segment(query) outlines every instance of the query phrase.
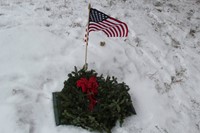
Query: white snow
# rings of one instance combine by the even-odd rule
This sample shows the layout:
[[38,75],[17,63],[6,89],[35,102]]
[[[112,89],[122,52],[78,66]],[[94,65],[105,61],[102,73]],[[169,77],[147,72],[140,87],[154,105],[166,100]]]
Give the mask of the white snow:
[[[137,114],[126,119],[122,127],[117,124],[111,132],[116,133],[200,133],[200,15],[200,0],[194,0],[94,0],[91,1],[92,7],[99,9],[103,12],[126,22],[129,28],[129,34],[128,38],[107,38],[103,33],[97,32],[90,33],[88,52],[88,57],[89,69],[94,69],[100,74],[116,76],[121,83],[123,81],[131,87],[130,92]],[[76,65],[80,69],[84,64],[85,45],[83,41],[84,37],[88,14],[88,1],[84,0],[67,0],[64,6],[64,0],[0,0],[0,92],[0,133],[89,133],[91,132],[75,126],[55,126],[52,104],[52,92],[59,91],[63,89],[63,83],[67,78],[67,74],[71,72]],[[104,47],[100,46],[100,41],[105,41],[106,45]]]

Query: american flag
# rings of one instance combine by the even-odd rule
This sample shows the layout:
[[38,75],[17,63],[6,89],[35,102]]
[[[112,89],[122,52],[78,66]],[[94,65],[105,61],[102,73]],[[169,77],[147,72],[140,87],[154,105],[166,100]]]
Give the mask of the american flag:
[[127,37],[128,35],[128,27],[125,23],[120,21],[105,14],[95,9],[91,8],[90,7],[89,20],[89,24],[87,29],[88,31],[85,37],[88,39],[88,34],[93,31],[102,31],[109,37]]

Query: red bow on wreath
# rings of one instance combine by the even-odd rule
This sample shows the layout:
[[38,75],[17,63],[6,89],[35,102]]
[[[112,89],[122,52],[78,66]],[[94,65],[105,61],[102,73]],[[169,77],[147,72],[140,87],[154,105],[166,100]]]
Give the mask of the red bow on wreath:
[[96,80],[96,77],[92,76],[94,77],[90,77],[88,81],[86,78],[82,78],[76,82],[77,87],[81,87],[83,93],[87,93],[88,98],[90,102],[89,106],[89,110],[91,111],[93,110],[95,105],[96,105],[97,101],[96,102],[95,95],[99,94],[98,93],[98,90],[97,89],[99,85],[98,84]]

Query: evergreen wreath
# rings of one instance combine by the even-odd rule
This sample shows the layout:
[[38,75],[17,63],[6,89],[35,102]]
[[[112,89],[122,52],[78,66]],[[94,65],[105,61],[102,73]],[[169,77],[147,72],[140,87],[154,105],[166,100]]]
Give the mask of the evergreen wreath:
[[53,95],[54,112],[56,121],[56,125],[72,125],[79,126],[86,129],[94,131],[104,132],[111,133],[111,129],[115,126],[116,122],[119,120],[121,127],[125,118],[132,115],[136,113],[132,104],[131,98],[128,92],[130,88],[124,83],[118,83],[116,78],[107,76],[106,80],[103,75],[99,76],[94,70],[87,71],[83,69],[79,70],[79,72],[75,66],[75,71],[71,72],[68,76],[68,80],[64,81],[64,87],[61,92],[54,92]]

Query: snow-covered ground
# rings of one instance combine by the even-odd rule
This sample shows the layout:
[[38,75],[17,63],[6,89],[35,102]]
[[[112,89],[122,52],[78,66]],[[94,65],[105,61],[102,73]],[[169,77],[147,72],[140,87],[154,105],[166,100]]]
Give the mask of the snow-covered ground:
[[[114,133],[200,133],[200,0],[95,0],[91,0],[92,7],[96,8],[127,23],[129,30],[129,38],[108,38],[102,33],[96,32],[90,34],[88,57],[89,69],[94,69],[100,74],[116,76],[121,83],[123,81],[131,87],[130,92],[137,115],[127,118],[122,128],[117,125],[112,131]],[[90,133],[89,131],[73,126],[55,126],[52,104],[52,92],[58,91],[62,90],[64,81],[75,66],[82,68],[84,61],[84,55],[85,49],[84,42],[85,26],[87,22],[88,12],[87,8],[88,0],[67,0],[65,5],[63,0],[0,0],[0,105],[0,133]],[[105,47],[100,46],[100,41],[106,41]]]

